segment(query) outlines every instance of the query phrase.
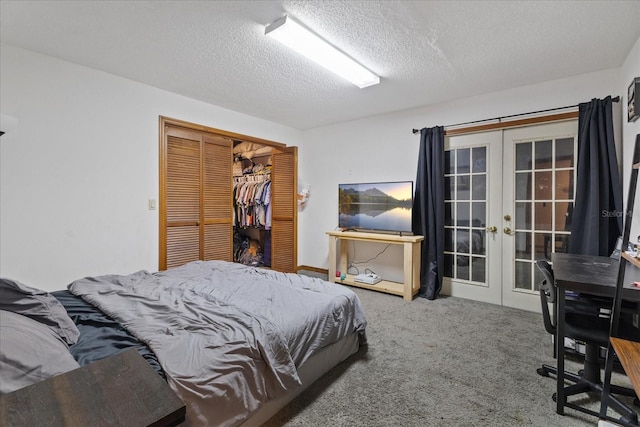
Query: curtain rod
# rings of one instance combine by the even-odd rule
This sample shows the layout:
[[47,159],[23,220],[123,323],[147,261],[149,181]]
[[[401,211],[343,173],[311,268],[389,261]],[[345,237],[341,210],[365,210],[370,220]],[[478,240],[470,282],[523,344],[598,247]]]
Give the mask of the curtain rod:
[[[547,112],[567,109],[571,108],[575,108],[579,106],[579,104],[562,107],[559,107],[542,110],[532,112],[515,114],[511,115],[505,116],[489,119],[484,119],[444,126],[445,128],[465,125],[503,119],[527,115],[543,113]],[[612,102],[619,102],[620,98],[621,97],[617,96],[612,98]],[[421,129],[416,129],[412,129],[413,134],[419,133]]]

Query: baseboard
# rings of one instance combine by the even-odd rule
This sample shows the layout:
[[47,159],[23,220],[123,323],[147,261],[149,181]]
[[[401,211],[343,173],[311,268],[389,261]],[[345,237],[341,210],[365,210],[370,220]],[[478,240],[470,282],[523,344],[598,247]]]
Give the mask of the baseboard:
[[302,266],[297,266],[296,272],[297,271],[303,270],[312,271],[318,273],[324,274],[328,274],[328,269],[326,269],[315,267],[304,265],[300,265]]

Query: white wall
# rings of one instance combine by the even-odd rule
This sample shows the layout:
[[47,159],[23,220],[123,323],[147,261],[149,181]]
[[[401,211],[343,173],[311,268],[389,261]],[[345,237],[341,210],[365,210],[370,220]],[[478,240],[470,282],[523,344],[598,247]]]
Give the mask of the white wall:
[[0,111],[19,119],[15,130],[2,136],[0,142],[0,276],[13,278],[36,287],[49,290],[62,289],[73,280],[84,276],[111,273],[126,274],[142,269],[156,271],[158,267],[158,211],[148,210],[148,199],[158,199],[159,180],[158,135],[158,117],[162,115],[243,134],[255,136],[297,146],[302,135],[300,131],[217,107],[91,69],[2,44],[0,51]]
[[[636,135],[640,133],[640,119],[630,123],[627,120],[628,87],[635,78],[640,77],[640,39],[639,37],[620,69],[619,93],[623,102],[622,133],[623,143],[623,197],[625,201],[625,209],[628,195],[628,186],[635,143]],[[640,194],[636,195],[637,202],[634,208],[634,213],[630,238],[631,242],[636,242],[637,237],[640,236]]]
[[[404,111],[307,131],[300,149],[300,164],[299,181],[311,185],[311,196],[305,210],[299,214],[299,264],[327,268],[328,241],[325,231],[337,228],[337,185],[342,182],[354,182],[412,180],[416,177],[419,136],[412,134],[411,129],[453,124],[573,105],[609,95],[623,95],[619,68],[599,72],[513,89],[412,110]],[[371,267],[387,278],[399,280],[401,276],[401,269],[392,266],[402,266],[399,250],[391,253],[390,259],[379,258],[360,267]],[[379,247],[368,249],[362,245],[356,247],[356,260],[366,260],[377,254]],[[327,245],[327,250],[317,250],[323,244]]]

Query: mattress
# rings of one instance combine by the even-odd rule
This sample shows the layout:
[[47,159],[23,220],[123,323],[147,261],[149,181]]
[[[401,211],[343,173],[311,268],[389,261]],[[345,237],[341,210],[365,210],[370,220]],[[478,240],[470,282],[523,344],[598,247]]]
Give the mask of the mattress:
[[[68,292],[56,292],[85,337],[70,347],[74,356],[84,364],[134,345],[165,379],[187,406],[187,425],[259,425],[333,366],[357,351],[360,343],[365,342],[366,319],[359,300],[353,291],[343,286],[296,274],[278,272],[219,261],[196,262],[158,273],[139,272],[129,275],[113,275],[85,278],[71,283]],[[93,352],[98,341],[109,343],[98,354]]]

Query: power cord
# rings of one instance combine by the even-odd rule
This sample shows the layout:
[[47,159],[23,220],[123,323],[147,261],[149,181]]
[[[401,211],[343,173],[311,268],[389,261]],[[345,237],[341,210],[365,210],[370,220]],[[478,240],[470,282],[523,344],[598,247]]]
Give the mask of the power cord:
[[[373,257],[367,260],[363,261],[349,261],[347,271],[348,274],[354,274],[350,270],[355,269],[355,276],[361,273],[356,265],[361,264],[365,264],[376,259],[386,251],[392,244],[387,244],[380,252]],[[370,273],[377,274],[369,268],[365,268],[364,272],[365,274]],[[355,258],[355,242],[352,241],[353,258]]]

